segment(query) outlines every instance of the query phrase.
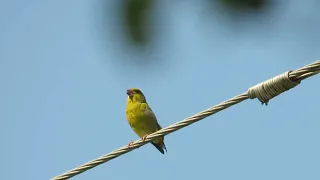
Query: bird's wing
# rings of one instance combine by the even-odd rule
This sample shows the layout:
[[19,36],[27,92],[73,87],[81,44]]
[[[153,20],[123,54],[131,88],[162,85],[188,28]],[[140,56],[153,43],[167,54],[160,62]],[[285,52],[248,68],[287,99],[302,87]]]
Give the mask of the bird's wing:
[[[161,129],[161,127],[157,121],[157,119],[154,113],[148,104],[144,103],[145,104],[144,114],[148,131],[147,134],[150,134],[155,132]],[[166,151],[166,148],[164,142],[163,143],[164,138],[163,136],[158,138],[157,138],[152,142],[151,142],[163,155],[164,153],[164,148]]]
[[156,125],[156,129],[157,131],[161,129],[162,129],[162,128],[158,122],[156,117],[154,113],[150,107],[149,105],[148,108],[146,110],[146,114],[148,114],[154,122]]
[[143,103],[144,114],[146,122],[146,125],[147,123],[149,127],[152,132],[149,133],[152,133],[156,131],[160,129],[158,129],[158,124],[157,119],[154,113],[150,107],[147,103]]

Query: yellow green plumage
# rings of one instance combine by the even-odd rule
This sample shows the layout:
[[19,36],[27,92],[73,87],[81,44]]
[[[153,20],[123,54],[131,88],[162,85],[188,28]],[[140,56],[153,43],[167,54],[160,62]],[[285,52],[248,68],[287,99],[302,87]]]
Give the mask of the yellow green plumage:
[[[136,88],[132,88],[127,90],[128,97],[126,111],[126,116],[129,123],[131,127],[134,131],[139,137],[144,138],[145,136],[157,131],[161,129],[161,127],[157,121],[156,117],[152,110],[146,101],[146,99],[142,91]],[[166,147],[164,143],[164,138],[163,136],[158,138],[151,142],[163,155],[165,149],[166,151]]]

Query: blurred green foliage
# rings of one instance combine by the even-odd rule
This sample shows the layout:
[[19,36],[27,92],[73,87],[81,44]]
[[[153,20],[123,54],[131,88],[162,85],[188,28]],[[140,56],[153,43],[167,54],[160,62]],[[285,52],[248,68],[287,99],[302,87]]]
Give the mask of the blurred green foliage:
[[220,0],[220,4],[221,2],[224,6],[232,11],[247,11],[258,10],[262,10],[265,8],[269,1],[267,0]]
[[149,38],[150,32],[148,32],[147,23],[148,16],[150,15],[151,6],[153,2],[153,0],[125,0],[125,12],[126,26],[130,34],[130,36],[134,43],[140,44],[144,44],[148,42]]
[[[155,0],[124,0],[125,25],[129,34],[130,39],[133,44],[138,45],[146,45],[150,41],[150,37],[153,35],[150,28],[147,26],[151,16],[152,11],[152,7],[155,3]],[[229,11],[231,13],[237,12],[252,11],[257,11],[265,9],[271,0],[208,0],[214,3],[217,2],[225,7],[225,11]],[[199,4],[206,0],[199,0]],[[188,2],[187,0],[184,2]],[[176,3],[171,3],[174,4]]]

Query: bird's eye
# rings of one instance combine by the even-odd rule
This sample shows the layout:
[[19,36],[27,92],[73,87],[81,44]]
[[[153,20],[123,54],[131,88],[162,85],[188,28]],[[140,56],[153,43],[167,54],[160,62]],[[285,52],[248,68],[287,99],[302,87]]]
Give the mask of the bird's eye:
[[134,90],[135,93],[137,93],[141,94],[141,91],[139,90]]

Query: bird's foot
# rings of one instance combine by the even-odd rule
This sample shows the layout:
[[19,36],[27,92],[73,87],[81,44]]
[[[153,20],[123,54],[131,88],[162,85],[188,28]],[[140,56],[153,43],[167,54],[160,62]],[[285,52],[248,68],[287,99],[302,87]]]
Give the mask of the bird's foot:
[[141,139],[142,141],[146,141],[145,140],[148,135],[144,135]]
[[127,146],[130,147],[131,147],[131,146],[133,143],[134,142],[130,141]]

